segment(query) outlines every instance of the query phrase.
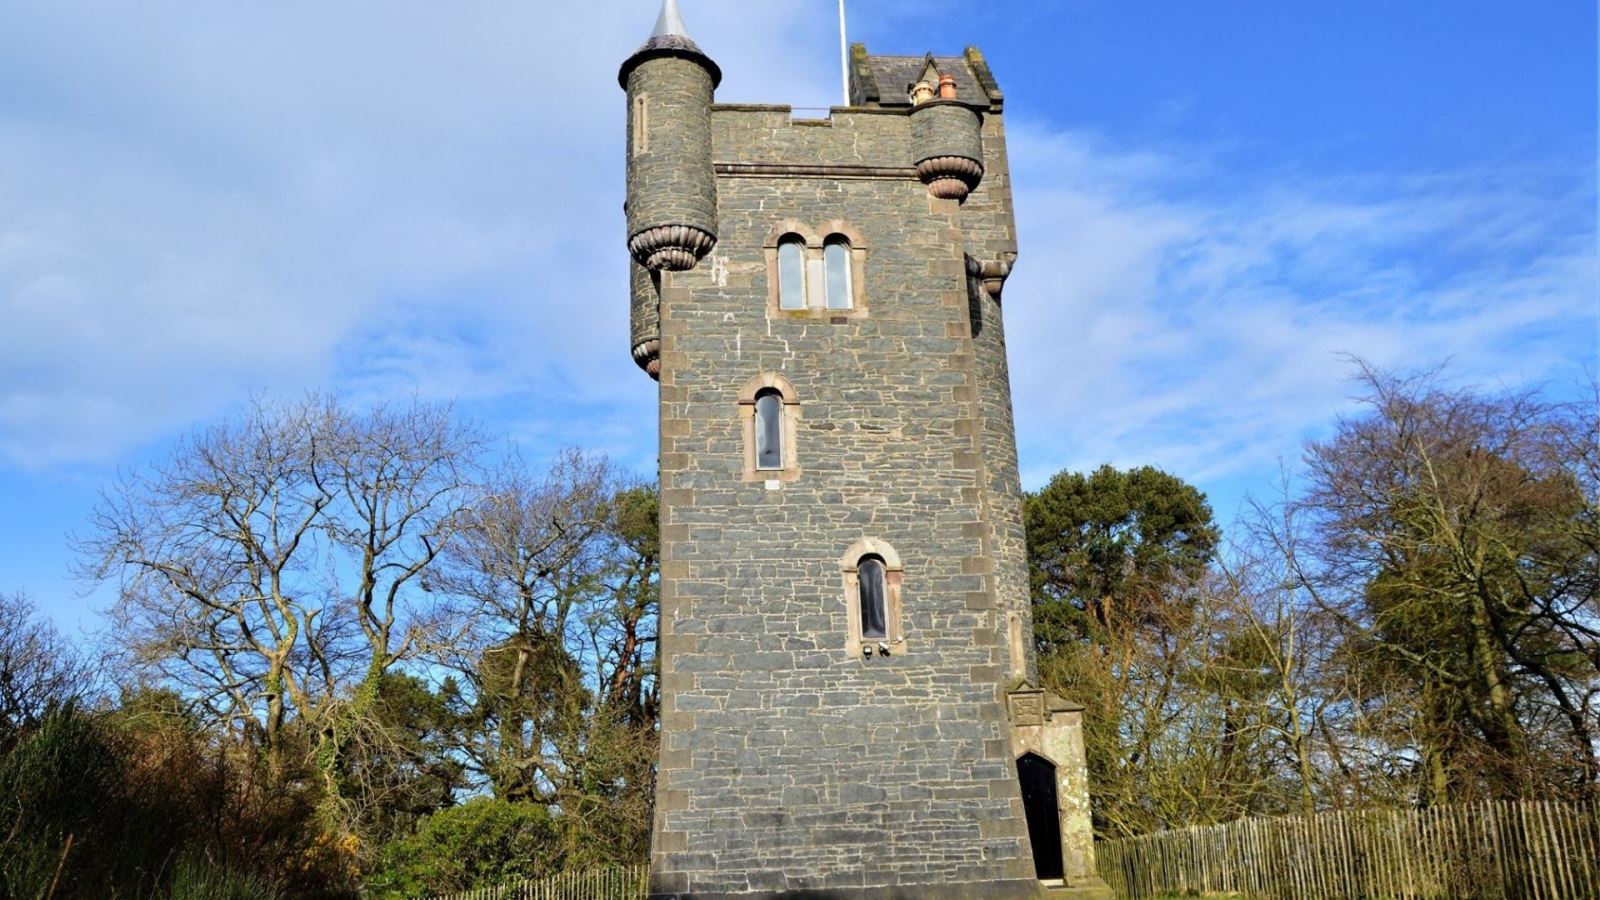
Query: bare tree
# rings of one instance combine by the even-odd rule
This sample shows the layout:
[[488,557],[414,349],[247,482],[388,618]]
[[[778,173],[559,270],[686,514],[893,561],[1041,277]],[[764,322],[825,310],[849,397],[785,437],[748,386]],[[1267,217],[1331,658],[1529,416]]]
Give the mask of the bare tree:
[[482,503],[468,514],[434,588],[451,599],[438,647],[440,661],[455,672],[464,710],[460,749],[472,767],[500,797],[546,805],[558,811],[573,858],[589,858],[602,846],[622,854],[608,861],[641,859],[648,833],[649,787],[654,758],[657,505],[653,488],[635,486],[602,459],[569,450],[537,479],[515,465],[491,481]]
[[1326,620],[1291,576],[1293,542],[1279,539],[1295,533],[1296,524],[1287,506],[1268,507],[1257,503],[1253,509],[1253,520],[1243,523],[1243,540],[1231,544],[1217,566],[1226,586],[1228,627],[1241,651],[1217,662],[1258,681],[1258,717],[1270,736],[1270,745],[1280,758],[1285,781],[1295,784],[1299,811],[1310,816],[1326,802],[1341,808],[1349,789],[1340,776],[1346,774],[1338,747],[1330,747],[1319,726],[1344,697],[1336,683],[1322,681],[1329,636]]
[[1396,766],[1406,759],[1419,760],[1420,797],[1436,802],[1489,794],[1515,797],[1593,785],[1600,776],[1595,757],[1600,623],[1595,574],[1600,568],[1595,539],[1594,410],[1549,402],[1532,392],[1494,394],[1445,388],[1436,372],[1403,379],[1362,366],[1367,412],[1343,421],[1335,437],[1308,449],[1309,487],[1293,508],[1308,522],[1309,535],[1294,548],[1294,577],[1340,630],[1340,655],[1366,726],[1384,728]]
[[21,731],[38,723],[49,709],[83,696],[91,681],[92,668],[51,624],[38,618],[35,608],[24,594],[0,594],[0,752],[4,751],[11,738]]
[[130,663],[138,672],[179,690],[218,723],[263,747],[275,772],[283,771],[291,726],[311,745],[335,803],[338,758],[362,724],[384,674],[420,650],[417,620],[431,601],[416,587],[446,545],[473,493],[472,468],[481,445],[472,430],[454,423],[449,409],[417,403],[356,414],[329,398],[312,396],[295,403],[254,400],[239,418],[195,433],[151,470],[130,474],[103,496],[80,547],[89,576],[116,581],[120,590],[113,614]]
[[598,538],[607,523],[607,505],[617,479],[608,462],[573,451],[562,454],[544,476],[532,479],[521,464],[508,466],[490,481],[481,503],[463,517],[463,528],[438,575],[437,590],[450,598],[448,618],[455,623],[451,640],[439,642],[440,659],[461,676],[478,725],[463,748],[473,763],[503,797],[549,801],[565,780],[562,758],[573,755],[581,721],[592,702],[592,683],[585,683],[585,657],[589,649],[581,634],[590,591],[603,559]]
[[[379,754],[399,758],[410,735],[400,735],[382,713],[386,682],[394,668],[424,651],[431,598],[425,579],[482,498],[480,464],[483,442],[476,432],[455,422],[450,407],[413,403],[340,415],[331,446],[312,458],[310,473],[319,490],[331,492],[337,500],[324,509],[321,524],[334,563],[329,569],[341,625],[358,630],[362,641],[345,652],[360,663],[350,689],[332,694],[332,703],[318,721],[317,762],[331,801],[342,801],[336,811],[348,827],[364,820],[392,786],[380,779],[352,778],[353,774],[392,770],[392,766],[346,765],[347,757]],[[320,671],[333,671],[321,642],[306,645]]]

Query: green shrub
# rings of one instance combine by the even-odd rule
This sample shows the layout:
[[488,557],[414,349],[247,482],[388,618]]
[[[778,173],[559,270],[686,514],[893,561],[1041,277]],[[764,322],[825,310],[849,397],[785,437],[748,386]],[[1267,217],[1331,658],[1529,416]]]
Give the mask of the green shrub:
[[190,857],[181,862],[174,870],[165,900],[283,900],[280,892],[251,876],[235,872],[214,864],[204,858]]
[[70,705],[54,710],[21,735],[0,759],[0,900],[236,900],[344,900],[355,896],[355,855],[347,841],[322,834],[313,819],[315,797],[299,786],[269,779],[247,751],[222,752],[183,718],[145,715],[149,710],[132,704],[112,713],[89,713]]
[[367,895],[374,900],[405,900],[419,896],[493,886],[517,878],[539,877],[560,870],[563,863],[556,826],[546,807],[479,796],[460,806],[440,811],[422,819],[412,833],[389,843],[381,849],[377,866],[367,880]]
[[0,761],[0,898],[30,898],[48,896],[61,900],[115,896],[150,896],[158,884],[172,851],[181,839],[182,816],[168,799],[158,795],[142,796],[129,784],[128,757],[117,735],[94,718],[69,705],[51,712]]

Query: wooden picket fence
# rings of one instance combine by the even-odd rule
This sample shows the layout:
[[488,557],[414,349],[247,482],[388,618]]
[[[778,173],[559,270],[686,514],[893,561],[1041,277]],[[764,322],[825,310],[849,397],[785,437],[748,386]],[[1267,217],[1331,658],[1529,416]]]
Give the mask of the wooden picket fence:
[[434,896],[431,900],[645,900],[648,892],[648,866],[606,868],[587,871],[562,873],[548,878],[518,881],[494,887]]
[[1120,897],[1129,900],[1167,896],[1230,895],[1267,900],[1325,900],[1329,898],[1384,898],[1388,900],[1503,898],[1510,900],[1595,900],[1600,897],[1600,803],[1510,802],[1468,804],[1425,809],[1334,812],[1308,817],[1257,818],[1097,843],[1098,872]]

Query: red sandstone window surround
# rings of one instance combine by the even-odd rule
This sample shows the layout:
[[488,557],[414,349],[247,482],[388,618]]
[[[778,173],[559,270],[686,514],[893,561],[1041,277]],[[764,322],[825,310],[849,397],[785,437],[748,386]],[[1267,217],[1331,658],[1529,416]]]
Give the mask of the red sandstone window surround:
[[747,482],[794,482],[802,475],[798,457],[798,427],[800,419],[800,399],[792,383],[784,376],[774,373],[763,373],[748,380],[738,394],[738,408],[743,440],[742,479]]
[[853,658],[868,659],[885,656],[891,657],[906,654],[910,648],[902,627],[902,591],[904,570],[898,552],[884,540],[867,537],[853,543],[841,558],[847,628],[845,650]]
[[865,317],[867,313],[866,272],[867,245],[861,231],[840,220],[826,222],[817,227],[793,220],[784,220],[770,232],[764,246],[769,285],[768,318],[827,318],[835,320]]

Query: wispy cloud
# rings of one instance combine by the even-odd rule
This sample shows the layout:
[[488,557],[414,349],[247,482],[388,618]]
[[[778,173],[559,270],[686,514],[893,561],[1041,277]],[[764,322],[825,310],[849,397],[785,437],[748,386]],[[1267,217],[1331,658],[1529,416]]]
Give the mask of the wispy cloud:
[[[651,389],[626,354],[626,261],[621,250],[621,114],[614,69],[652,22],[654,0],[556,6],[495,1],[458,9],[409,0],[285,7],[18,0],[0,39],[0,283],[0,468],[44,469],[80,461],[105,464],[230,406],[251,389],[335,388],[359,400],[409,395],[451,399],[538,450],[573,443],[609,450],[638,470],[653,468]],[[1023,458],[1031,484],[1064,467],[1152,462],[1212,484],[1271,469],[1345,402],[1341,351],[1395,366],[1453,356],[1466,374],[1516,383],[1566,375],[1594,354],[1593,194],[1581,177],[1538,171],[1320,173],[1240,171],[1225,150],[1127,146],[1014,120],[1012,142],[1024,255],[1006,298]],[[729,73],[721,98],[827,106],[835,95],[834,20],[808,1],[697,0],[689,26]],[[880,24],[914,9],[901,3],[872,13]]]
[[[651,392],[626,353],[626,263],[621,234],[622,112],[615,69],[649,32],[656,0],[550,6],[497,0],[460,9],[407,0],[373,6],[346,2],[271,8],[22,0],[8,8],[0,43],[0,281],[0,465],[37,469],[82,461],[101,464],[226,408],[251,389],[293,390],[330,385],[361,398],[417,393],[491,406],[510,429],[532,434],[532,423],[558,423],[547,437],[577,440],[596,430],[576,424],[594,406],[646,415]],[[805,4],[702,0],[690,15],[693,32],[733,76],[723,97],[822,105],[832,100],[829,19],[806,15]],[[638,464],[654,463],[654,442],[635,440]],[[788,48],[798,35],[817,50],[812,58]]]
[[1014,125],[1013,150],[1024,258],[1006,291],[1007,322],[1026,482],[1036,485],[1061,468],[1086,469],[1102,463],[1159,465],[1229,495],[1271,482],[1278,458],[1294,460],[1305,437],[1319,433],[1348,402],[1346,353],[1400,369],[1451,359],[1459,375],[1499,385],[1578,379],[1596,357],[1597,300],[1592,187],[1581,166],[1433,173],[1239,172],[1203,152],[1185,157],[1108,146],[1091,135]]

